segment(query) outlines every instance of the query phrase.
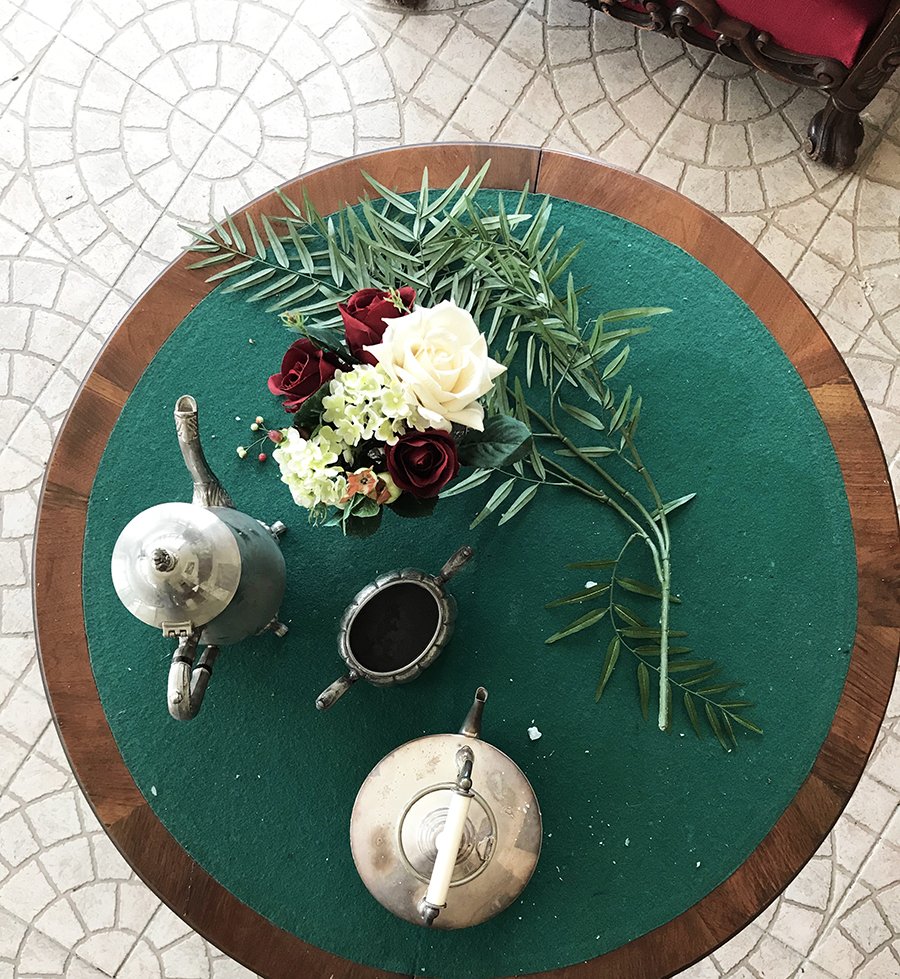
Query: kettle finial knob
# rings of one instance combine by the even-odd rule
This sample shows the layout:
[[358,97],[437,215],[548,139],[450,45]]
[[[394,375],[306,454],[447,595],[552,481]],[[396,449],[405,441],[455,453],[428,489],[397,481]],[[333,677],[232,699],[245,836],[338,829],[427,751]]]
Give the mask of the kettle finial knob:
[[161,573],[173,571],[177,563],[177,557],[170,551],[165,548],[159,547],[154,550],[151,556],[152,561],[157,571]]

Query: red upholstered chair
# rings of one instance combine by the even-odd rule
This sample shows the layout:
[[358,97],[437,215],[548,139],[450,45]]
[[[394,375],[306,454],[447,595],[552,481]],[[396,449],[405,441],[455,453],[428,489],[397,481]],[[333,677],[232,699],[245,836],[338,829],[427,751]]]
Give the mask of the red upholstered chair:
[[864,134],[859,116],[900,63],[900,0],[693,0],[579,0],[618,19],[695,44],[756,67],[789,82],[817,89],[828,95],[828,102],[811,120],[806,148],[811,158],[836,167],[852,166]]

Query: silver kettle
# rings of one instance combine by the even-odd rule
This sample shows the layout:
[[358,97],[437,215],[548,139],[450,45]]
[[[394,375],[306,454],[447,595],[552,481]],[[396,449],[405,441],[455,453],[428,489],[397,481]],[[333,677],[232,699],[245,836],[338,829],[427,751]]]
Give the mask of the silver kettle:
[[238,510],[208,465],[200,443],[197,401],[188,395],[178,398],[174,413],[176,431],[183,458],[194,484],[192,503],[171,502],[150,507],[133,518],[122,531],[113,550],[111,571],[114,587],[122,603],[136,617],[178,641],[169,670],[167,693],[168,711],[177,720],[190,720],[199,712],[220,646],[230,645],[270,629],[282,637],[288,629],[277,619],[286,584],[285,562],[277,540],[287,529],[279,520],[269,526]]

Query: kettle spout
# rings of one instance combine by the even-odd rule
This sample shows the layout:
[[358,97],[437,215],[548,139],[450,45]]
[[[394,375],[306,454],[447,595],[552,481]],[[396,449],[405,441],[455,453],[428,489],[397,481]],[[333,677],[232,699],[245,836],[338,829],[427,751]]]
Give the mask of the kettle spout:
[[177,400],[174,412],[175,423],[179,444],[185,464],[193,480],[194,488],[192,502],[197,505],[208,507],[222,507],[235,508],[231,498],[212,471],[205,457],[199,437],[199,419],[197,402],[192,396],[184,395]]
[[478,687],[476,691],[473,703],[460,729],[459,733],[467,737],[476,738],[480,737],[484,705],[488,696],[487,690],[483,687]]

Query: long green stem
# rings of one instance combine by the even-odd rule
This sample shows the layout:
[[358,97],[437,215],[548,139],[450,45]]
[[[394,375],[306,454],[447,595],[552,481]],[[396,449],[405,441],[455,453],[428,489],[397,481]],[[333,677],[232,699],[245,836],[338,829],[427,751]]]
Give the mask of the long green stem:
[[588,456],[559,429],[555,424],[529,405],[526,405],[529,413],[559,440],[561,444],[577,458],[598,474],[606,483],[637,509],[640,514],[645,518],[661,546],[665,547],[666,543],[658,525],[646,508],[631,492]]
[[625,438],[628,448],[633,460],[634,467],[642,476],[650,492],[657,507],[658,521],[667,546],[670,542],[670,538],[667,517],[664,510],[664,503],[652,477],[644,465],[632,435],[628,434]]

